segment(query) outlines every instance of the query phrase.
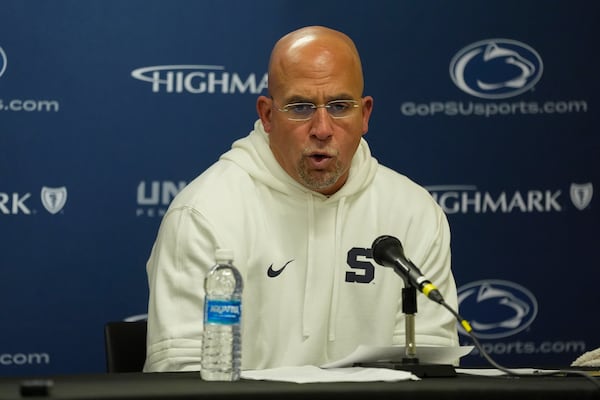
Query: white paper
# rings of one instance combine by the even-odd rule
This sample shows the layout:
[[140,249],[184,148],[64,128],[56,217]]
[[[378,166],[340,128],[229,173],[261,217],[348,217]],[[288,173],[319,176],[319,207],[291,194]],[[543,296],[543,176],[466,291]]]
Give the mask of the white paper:
[[419,378],[411,373],[406,371],[395,370],[379,368],[363,368],[359,367],[347,368],[337,368],[325,369],[314,366],[306,365],[308,366],[290,367],[286,367],[258,370],[248,370],[242,371],[241,375],[242,379],[260,380],[279,381],[301,383],[326,382],[366,382],[383,381],[390,382],[410,380],[419,380]]
[[[359,362],[394,361],[401,361],[405,354],[405,346],[377,346],[359,345],[351,354],[339,360],[322,365],[321,368],[330,368],[347,367]],[[416,355],[420,363],[429,364],[451,364],[460,358],[472,352],[473,346],[443,347],[445,346],[417,346],[416,351]]]

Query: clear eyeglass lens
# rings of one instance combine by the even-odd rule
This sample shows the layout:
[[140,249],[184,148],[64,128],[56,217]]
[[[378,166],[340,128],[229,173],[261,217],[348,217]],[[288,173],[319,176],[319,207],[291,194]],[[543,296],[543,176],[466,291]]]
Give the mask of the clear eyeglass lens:
[[315,105],[311,103],[296,103],[290,104],[283,108],[288,111],[292,117],[303,118],[310,118],[316,109]]
[[289,113],[288,118],[292,120],[297,120],[301,121],[311,119],[318,108],[325,108],[330,115],[334,118],[345,118],[349,116],[354,108],[358,107],[357,101],[353,100],[335,100],[322,105],[316,105],[312,103],[296,103],[288,104],[281,109],[278,110]]

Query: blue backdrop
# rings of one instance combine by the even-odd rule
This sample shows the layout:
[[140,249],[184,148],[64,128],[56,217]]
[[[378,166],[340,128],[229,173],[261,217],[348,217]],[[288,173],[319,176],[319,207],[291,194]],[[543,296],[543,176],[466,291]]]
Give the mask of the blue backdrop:
[[[599,86],[598,5],[590,1],[381,1],[363,2],[200,0],[194,1],[142,0],[35,1],[3,0],[0,6],[0,375],[89,372],[104,371],[103,326],[106,321],[142,317],[148,307],[145,265],[162,216],[174,194],[228,149],[232,141],[248,134],[256,117],[255,98],[264,92],[267,62],[271,46],[282,34],[304,25],[321,24],[342,30],[354,38],[363,58],[367,93],[375,97],[375,108],[367,138],[377,159],[427,187],[448,214],[452,232],[453,267],[459,288],[461,310],[496,360],[510,366],[552,366],[568,364],[583,352],[600,346],[600,321],[595,317],[600,295],[594,284],[600,280],[597,258],[599,231],[598,189],[600,184]],[[463,359],[463,365],[486,365],[475,353]],[[463,345],[471,342],[461,335]]]

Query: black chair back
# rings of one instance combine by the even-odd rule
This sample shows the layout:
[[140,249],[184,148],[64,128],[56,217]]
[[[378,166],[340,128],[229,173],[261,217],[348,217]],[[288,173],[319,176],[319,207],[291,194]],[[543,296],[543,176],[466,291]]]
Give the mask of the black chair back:
[[146,319],[139,321],[121,321],[109,322],[105,324],[104,334],[105,340],[106,367],[108,373],[125,372],[141,372],[145,361],[146,353],[146,345],[147,323]]

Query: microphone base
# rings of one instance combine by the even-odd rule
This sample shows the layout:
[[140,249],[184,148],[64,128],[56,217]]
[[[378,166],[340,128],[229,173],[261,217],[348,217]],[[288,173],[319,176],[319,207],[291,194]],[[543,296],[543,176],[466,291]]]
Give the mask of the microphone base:
[[439,377],[456,377],[457,374],[453,365],[447,364],[423,364],[416,362],[396,362],[388,361],[382,362],[371,362],[355,363],[354,366],[372,368],[385,368],[410,372],[420,378]]

